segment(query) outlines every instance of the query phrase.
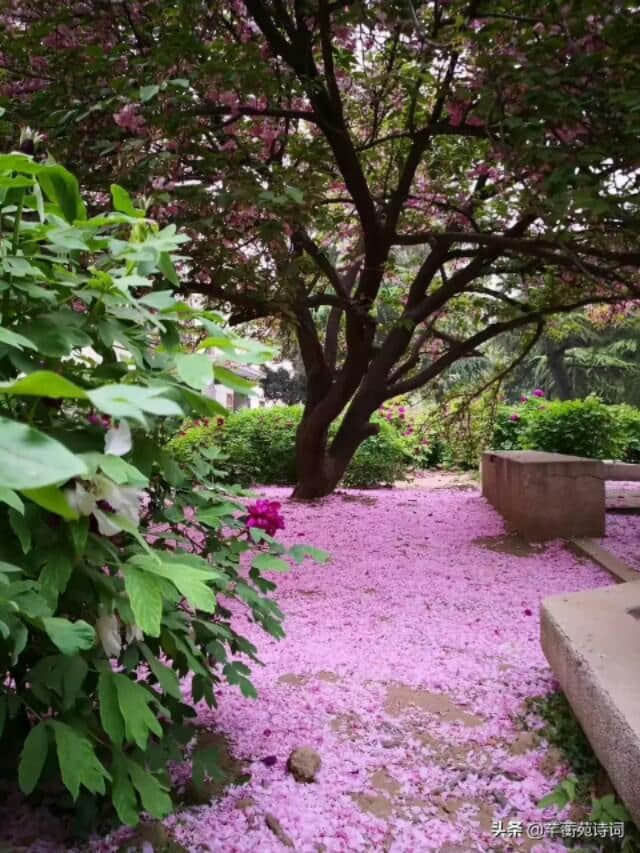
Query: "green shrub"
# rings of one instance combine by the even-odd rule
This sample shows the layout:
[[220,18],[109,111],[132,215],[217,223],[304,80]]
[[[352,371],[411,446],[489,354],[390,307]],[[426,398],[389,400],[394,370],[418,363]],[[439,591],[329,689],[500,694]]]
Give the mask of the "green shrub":
[[275,406],[270,408],[241,410],[232,414],[219,434],[220,447],[225,455],[226,464],[233,477],[240,482],[249,484],[253,483],[282,485],[295,483],[295,450],[296,430],[302,414],[302,405],[290,406]]
[[[283,636],[281,613],[271,595],[276,585],[261,576],[260,568],[287,569],[282,553],[299,560],[308,549],[286,551],[258,527],[249,528],[239,488],[221,485],[217,449],[198,451],[182,469],[165,447],[179,417],[218,417],[222,407],[199,393],[213,378],[210,357],[181,349],[183,317],[212,335],[227,361],[252,345],[222,330],[217,315],[190,309],[173,295],[170,284],[177,281],[172,255],[186,239],[171,225],[162,229],[144,217],[121,187],[111,189],[116,211],[89,219],[74,176],[58,165],[42,165],[21,154],[0,156],[0,278],[2,294],[0,358],[0,766],[25,792],[67,790],[57,798],[63,809],[71,805],[92,826],[101,807],[111,801],[120,821],[134,825],[142,811],[161,819],[172,809],[168,762],[182,759],[195,730],[187,724],[196,712],[183,696],[180,680],[188,677],[192,700],[214,706],[217,686],[224,679],[249,696],[255,695],[248,668],[238,655],[257,661],[257,648],[235,630],[236,619],[217,597],[232,598],[271,636]],[[217,773],[217,756],[209,750],[193,757],[194,774]],[[240,567],[241,554],[261,549],[248,572]]]
[[593,458],[617,458],[621,452],[622,442],[622,432],[612,410],[596,398],[587,398],[583,400],[559,401],[549,402],[541,406],[535,411],[528,412],[525,424],[520,435],[521,446],[526,449],[532,449]]
[[[184,424],[180,432],[171,442],[171,451],[179,461],[187,461],[196,448],[217,446],[223,454],[225,467],[231,478],[245,485],[256,483],[267,485],[293,485],[296,481],[295,458],[296,431],[302,415],[302,405],[243,410],[232,413],[223,423],[218,419],[210,419],[208,424],[203,421]],[[374,419],[381,425],[379,434],[368,439],[361,445],[351,462],[343,480],[346,486],[364,488],[391,483],[404,475],[410,463],[411,453],[392,426],[379,418]],[[339,424],[333,423],[329,436],[334,436]]]
[[477,399],[459,409],[442,414],[439,435],[442,446],[442,461],[445,466],[454,468],[477,469],[482,451],[490,444],[497,408],[494,397],[488,395]]
[[633,463],[640,463],[640,410],[627,404],[620,404],[608,407],[615,417],[620,433],[620,440],[621,450],[619,456],[622,461]]
[[396,430],[386,422],[374,417],[379,426],[379,433],[369,438],[359,447],[350,464],[343,479],[344,485],[357,488],[369,488],[384,484],[387,485],[404,478],[412,460],[409,447],[397,434]]

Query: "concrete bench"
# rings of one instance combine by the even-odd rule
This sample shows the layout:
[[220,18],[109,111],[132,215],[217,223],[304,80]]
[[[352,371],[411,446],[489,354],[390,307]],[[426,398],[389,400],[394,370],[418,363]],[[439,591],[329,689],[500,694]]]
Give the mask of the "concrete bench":
[[600,537],[605,535],[605,502],[604,465],[601,461],[566,455],[536,451],[487,451],[482,456],[482,494],[523,537],[532,541],[556,538]]
[[640,825],[640,682],[640,583],[635,582],[545,598],[541,606],[541,644],[550,665],[600,762],[607,772],[618,794],[629,810],[636,824]]

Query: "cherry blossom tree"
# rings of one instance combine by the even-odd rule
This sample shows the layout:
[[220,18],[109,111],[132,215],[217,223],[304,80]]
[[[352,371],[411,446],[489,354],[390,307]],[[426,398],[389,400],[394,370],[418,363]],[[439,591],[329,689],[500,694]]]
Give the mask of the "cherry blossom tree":
[[[49,151],[68,160],[90,188],[114,179],[149,198],[155,215],[181,220],[195,239],[194,263],[180,270],[182,287],[228,305],[234,322],[272,317],[294,328],[307,378],[307,398],[297,444],[300,499],[321,496],[335,488],[358,445],[377,430],[370,417],[384,401],[427,385],[455,363],[504,333],[523,329],[521,352],[513,352],[513,364],[526,355],[543,332],[547,317],[597,303],[633,302],[638,296],[638,166],[640,158],[640,71],[632,58],[640,24],[628,2],[512,0],[234,0],[225,4],[155,0],[114,2],[6,2],[0,59],[6,117],[47,134]],[[341,425],[329,443],[329,426],[338,418]]]

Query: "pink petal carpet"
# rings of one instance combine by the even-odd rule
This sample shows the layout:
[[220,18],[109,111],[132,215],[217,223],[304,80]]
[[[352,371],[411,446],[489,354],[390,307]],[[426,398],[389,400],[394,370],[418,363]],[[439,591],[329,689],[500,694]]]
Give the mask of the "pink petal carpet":
[[[462,853],[525,849],[550,852],[566,849],[560,841],[494,838],[491,821],[559,819],[556,810],[541,811],[536,803],[569,772],[556,752],[532,733],[541,722],[524,708],[526,700],[558,689],[539,645],[539,605],[544,596],[611,584],[611,578],[600,568],[571,554],[560,541],[532,548],[507,534],[502,521],[475,489],[393,489],[342,493],[305,505],[288,500],[290,489],[260,489],[261,496],[281,501],[286,527],[281,539],[290,544],[300,542],[326,549],[333,557],[323,566],[308,561],[284,575],[268,575],[278,582],[277,599],[286,616],[286,639],[276,643],[252,625],[246,626],[267,666],[253,669],[259,700],[244,699],[236,688],[221,688],[218,710],[201,709],[199,723],[228,736],[234,756],[246,762],[251,779],[207,805],[182,809],[164,822],[174,840],[189,851],[280,853],[287,849],[265,820],[271,814],[298,852],[365,851]],[[314,784],[297,783],[285,768],[292,748],[311,746],[323,762]],[[67,849],[36,809],[29,824],[43,839],[25,848],[35,852]],[[90,846],[93,851],[116,851],[130,832],[122,829],[107,839],[95,839]],[[5,832],[13,825],[0,806]]]

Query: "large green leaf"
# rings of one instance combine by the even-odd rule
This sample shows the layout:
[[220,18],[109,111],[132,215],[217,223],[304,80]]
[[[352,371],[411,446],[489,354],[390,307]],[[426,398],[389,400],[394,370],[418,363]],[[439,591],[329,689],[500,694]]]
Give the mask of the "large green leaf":
[[175,672],[170,668],[159,661],[146,644],[141,643],[140,648],[147,661],[152,672],[158,681],[164,692],[179,700],[183,699],[178,678]]
[[9,345],[10,346],[21,350],[25,348],[36,350],[38,348],[32,341],[23,335],[17,333],[5,328],[0,327],[0,343]]
[[27,554],[31,550],[32,538],[32,533],[31,528],[24,517],[23,513],[14,509],[9,509],[9,520],[11,528],[18,538],[22,549],[23,553]]
[[79,515],[75,509],[71,507],[63,491],[52,485],[38,489],[22,490],[22,494],[38,505],[68,520],[74,520],[78,519]]
[[63,654],[72,655],[82,650],[89,650],[95,644],[95,632],[92,626],[83,620],[73,622],[61,617],[46,617],[42,620],[45,631],[52,641]]
[[214,370],[216,381],[226,386],[239,393],[248,394],[255,387],[255,383],[241,377],[226,368],[216,365]]
[[188,385],[200,391],[204,390],[213,380],[213,365],[208,355],[192,353],[194,354],[180,354],[175,357],[175,363],[179,377]]
[[136,623],[143,633],[156,637],[160,636],[160,631],[162,612],[162,596],[158,579],[153,575],[132,566],[124,566],[123,571],[126,589]]
[[82,460],[68,451],[61,443],[24,424],[0,416],[0,485],[15,490],[33,489],[65,481],[73,477],[81,476],[87,473],[87,468]]
[[37,179],[45,195],[59,207],[65,219],[71,224],[76,220],[86,220],[86,211],[81,196],[77,179],[61,165],[48,165],[40,168],[37,174]]
[[[155,97],[160,91],[160,86],[157,84],[151,84],[140,87],[140,99],[142,103],[149,101]],[[116,207],[116,209],[122,209],[117,207]]]
[[144,412],[168,416],[178,416],[182,414],[182,410],[176,402],[162,396],[166,388],[157,386],[147,387],[135,385],[114,384],[103,386],[88,393],[89,398],[96,408],[114,417],[129,417],[137,420],[144,424]]
[[111,184],[111,194],[115,210],[126,214],[132,217],[138,217],[142,215],[141,211],[136,210],[130,195],[124,188],[116,184]]
[[252,562],[252,567],[256,568],[261,571],[274,571],[283,572],[291,570],[289,564],[284,560],[275,556],[267,554],[260,554]]
[[38,396],[59,399],[63,398],[74,399],[86,399],[87,395],[84,390],[60,375],[51,371],[42,370],[34,372],[20,379],[10,382],[0,383],[0,393],[21,395]]
[[139,794],[144,809],[152,816],[157,819],[161,819],[167,816],[172,810],[172,802],[165,788],[163,788],[156,778],[134,761],[126,759],[128,771],[132,782]]
[[130,780],[125,757],[120,751],[114,749],[111,769],[112,775],[112,799],[114,807],[120,820],[126,825],[135,826],[139,819],[136,793]]
[[118,746],[122,744],[125,734],[124,720],[122,716],[118,702],[118,696],[113,672],[105,670],[99,674],[98,685],[99,713],[102,726],[113,743]]
[[12,490],[4,487],[0,487],[0,502],[8,505],[18,512],[24,515],[24,505],[18,494]]
[[17,153],[0,155],[0,172],[11,172],[15,171],[25,174],[36,174],[42,170],[43,166],[35,161],[29,156]]
[[287,554],[298,563],[302,563],[306,556],[319,563],[324,563],[330,560],[330,554],[326,551],[302,544],[293,546],[288,549]]
[[146,749],[149,734],[154,734],[158,737],[162,737],[162,727],[149,706],[154,699],[149,690],[122,674],[113,674],[120,710],[124,720],[126,740],[135,742],[142,750]]
[[39,780],[47,757],[49,745],[46,723],[40,722],[28,734],[24,742],[18,769],[18,782],[21,790],[27,795],[33,792]]
[[205,570],[194,568],[186,563],[174,562],[161,562],[157,556],[136,555],[129,561],[145,571],[165,578],[171,582],[193,607],[211,613],[216,610],[216,600],[213,592],[207,584],[213,579],[213,574]]
[[103,472],[112,480],[119,485],[131,485],[144,486],[148,485],[148,478],[135,467],[118,456],[107,454],[102,455],[96,454],[99,458],[98,465]]
[[48,598],[56,602],[59,596],[65,591],[73,570],[73,563],[67,554],[57,548],[49,555],[46,563],[40,574],[39,580],[41,585],[43,594]]
[[92,745],[89,740],[78,733],[75,729],[68,725],[54,720],[48,724],[53,728],[62,780],[65,786],[70,792],[75,802],[78,796],[81,784],[92,793],[105,794],[105,779],[110,779],[110,775],[98,759]]

